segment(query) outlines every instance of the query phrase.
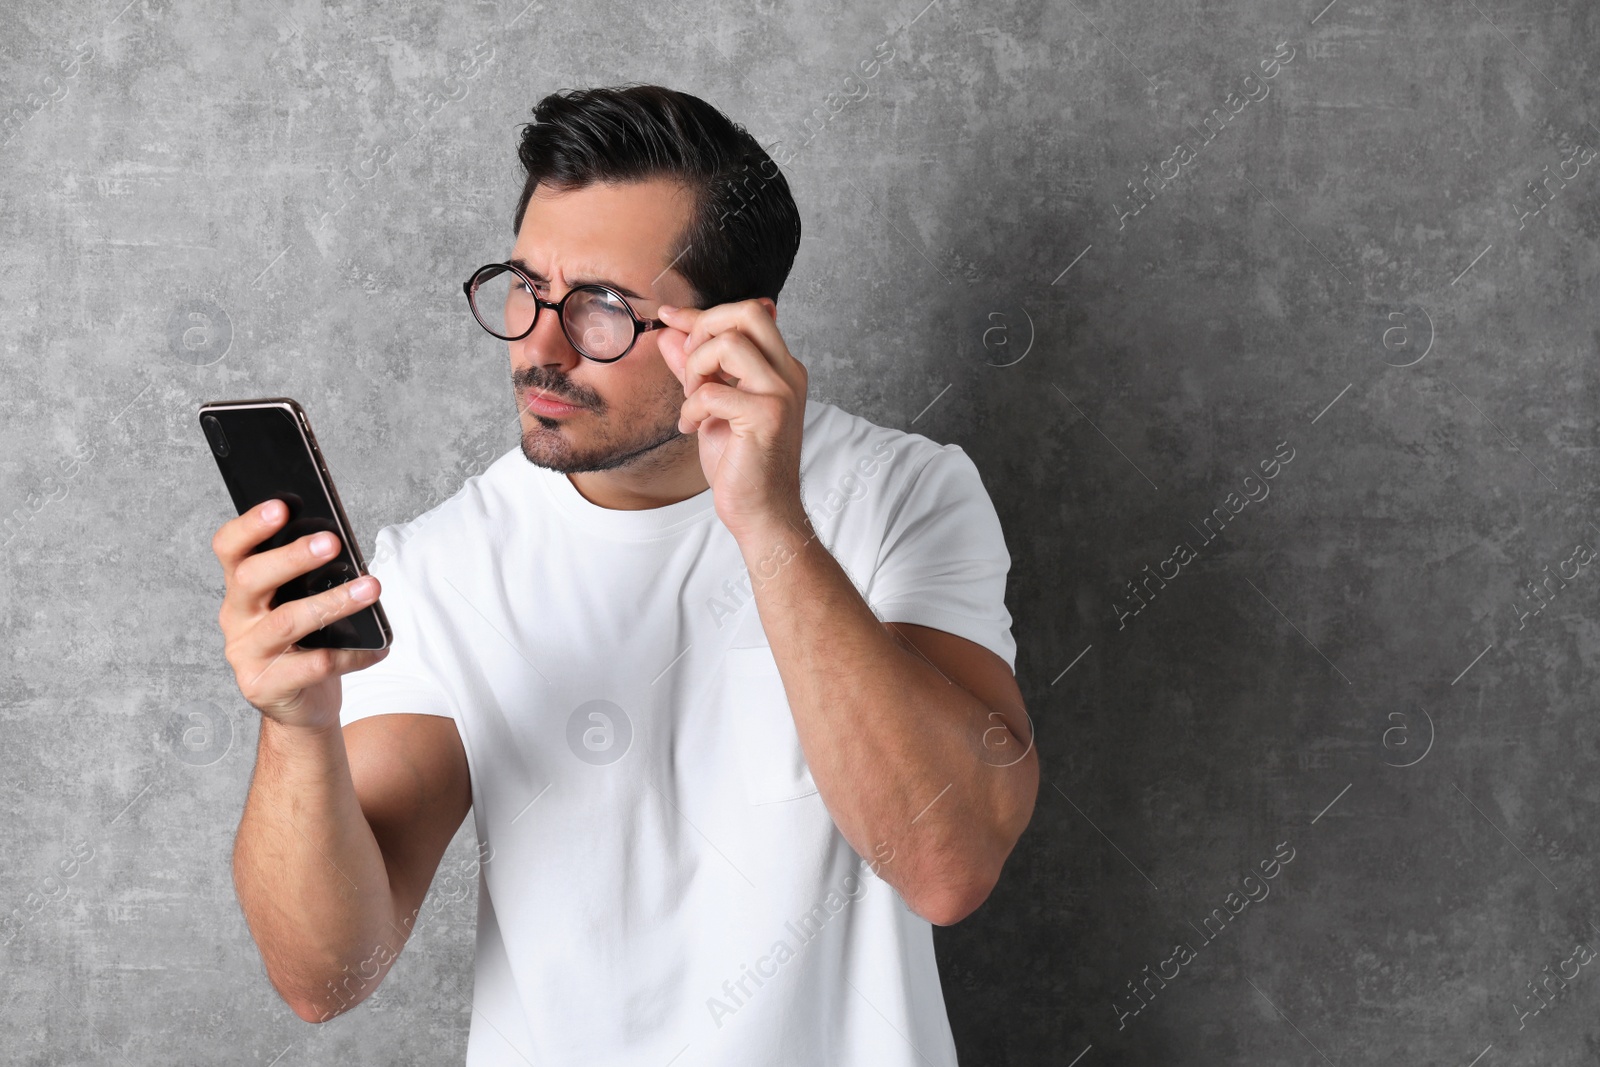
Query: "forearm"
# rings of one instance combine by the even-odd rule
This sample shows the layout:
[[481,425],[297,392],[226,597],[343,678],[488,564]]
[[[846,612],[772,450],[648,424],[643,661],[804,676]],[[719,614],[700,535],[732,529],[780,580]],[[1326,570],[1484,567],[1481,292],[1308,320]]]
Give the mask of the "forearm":
[[783,680],[807,763],[836,824],[854,849],[923,916],[962,916],[987,894],[1030,814],[1038,767],[1032,757],[1010,762],[1027,745],[996,745],[1005,721],[965,689],[947,679],[911,645],[904,644],[879,621],[837,561],[812,534],[809,523],[798,517],[748,540],[747,563],[762,580],[754,583],[758,609]]
[[384,858],[355,793],[341,730],[315,732],[283,726],[263,716],[255,770],[238,831],[233,859],[235,889],[272,983],[300,1017],[317,1022],[348,1009],[373,991],[404,942],[404,933],[394,924],[393,897]]

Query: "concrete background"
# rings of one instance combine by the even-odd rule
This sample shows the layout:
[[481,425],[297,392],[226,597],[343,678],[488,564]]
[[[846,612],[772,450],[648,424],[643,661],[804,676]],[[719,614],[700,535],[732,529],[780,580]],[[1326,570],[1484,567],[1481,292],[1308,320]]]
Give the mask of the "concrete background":
[[[804,246],[781,301],[788,344],[810,366],[813,396],[967,449],[982,470],[1009,537],[1019,678],[1037,726],[1044,775],[1036,813],[996,893],[974,917],[936,936],[962,1064],[1584,1064],[1600,1058],[1600,978],[1570,959],[1578,942],[1597,945],[1594,672],[1600,580],[1576,546],[1600,547],[1595,491],[1600,183],[1594,69],[1600,10],[1585,2],[1155,2],[670,5],[190,3],[108,0],[0,11],[0,337],[5,345],[0,403],[0,811],[4,1063],[460,1063],[469,1024],[474,883],[441,878],[413,941],[373,1001],[320,1028],[299,1022],[270,990],[232,891],[228,859],[253,760],[258,714],[240,698],[215,625],[222,583],[208,539],[232,512],[194,418],[203,400],[291,394],[307,404],[362,540],[435,504],[515,442],[507,367],[465,314],[460,279],[510,245],[515,128],[541,94],[569,86],[656,81],[705,96],[763,140],[798,147],[788,173],[804,216]],[[1264,860],[1294,856],[1213,942],[1197,929]],[[892,49],[892,60],[814,136],[804,124],[863,59]],[[1194,956],[1136,1015],[1132,987],[1182,941]],[[1197,552],[1140,610],[1128,584],[1158,570],[1185,538]],[[1537,1015],[1530,985],[1546,969],[1580,974]],[[1539,614],[1525,584],[1560,571],[1569,578]],[[1282,445],[1293,457],[1269,483],[1243,481]],[[1230,519],[1209,544],[1196,529],[1214,507]],[[445,864],[471,863],[470,819]]]

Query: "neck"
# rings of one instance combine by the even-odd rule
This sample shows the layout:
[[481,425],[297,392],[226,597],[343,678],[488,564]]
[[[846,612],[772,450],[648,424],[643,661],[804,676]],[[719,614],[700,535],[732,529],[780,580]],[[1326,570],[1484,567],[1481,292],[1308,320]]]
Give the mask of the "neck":
[[699,460],[697,435],[688,435],[627,465],[609,470],[568,474],[567,479],[583,497],[597,506],[613,510],[642,510],[662,507],[688,499],[710,488]]

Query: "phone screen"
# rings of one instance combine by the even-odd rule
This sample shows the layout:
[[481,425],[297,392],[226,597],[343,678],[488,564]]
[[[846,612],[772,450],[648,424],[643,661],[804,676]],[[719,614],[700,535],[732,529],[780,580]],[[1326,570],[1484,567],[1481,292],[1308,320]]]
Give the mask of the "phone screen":
[[[288,507],[288,520],[253,552],[268,551],[322,530],[339,537],[342,550],[330,561],[278,587],[272,607],[328,590],[367,572],[324,463],[300,407],[287,397],[257,400],[203,405],[200,415],[202,427],[237,511],[241,514],[272,498],[282,500]],[[389,627],[377,602],[298,639],[301,648],[382,649],[389,643]]]

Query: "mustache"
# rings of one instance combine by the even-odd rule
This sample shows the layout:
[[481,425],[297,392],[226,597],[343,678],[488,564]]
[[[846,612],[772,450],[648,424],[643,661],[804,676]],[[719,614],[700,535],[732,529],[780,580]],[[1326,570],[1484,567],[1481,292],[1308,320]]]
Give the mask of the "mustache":
[[513,374],[513,386],[519,390],[538,390],[561,400],[580,405],[591,407],[599,407],[599,398],[575,387],[565,378],[545,375],[535,371]]

